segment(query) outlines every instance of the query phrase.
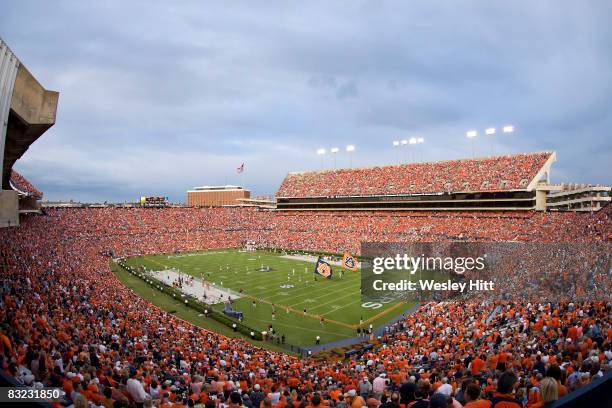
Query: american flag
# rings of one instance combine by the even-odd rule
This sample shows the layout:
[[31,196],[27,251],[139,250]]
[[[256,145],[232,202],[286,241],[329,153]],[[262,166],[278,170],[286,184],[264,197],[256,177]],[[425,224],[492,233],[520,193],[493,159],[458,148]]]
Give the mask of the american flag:
[[239,166],[236,170],[238,174],[242,173],[244,170],[244,163],[242,163],[241,166]]

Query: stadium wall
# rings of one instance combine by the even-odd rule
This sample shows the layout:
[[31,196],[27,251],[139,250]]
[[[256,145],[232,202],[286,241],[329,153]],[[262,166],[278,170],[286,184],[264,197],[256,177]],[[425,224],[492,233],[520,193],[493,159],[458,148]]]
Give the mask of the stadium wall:
[[[0,201],[0,227],[14,226],[19,225],[19,205],[14,205],[14,194],[5,192],[14,192],[10,180],[13,173],[13,165],[41,135],[55,123],[59,93],[45,89],[19,60],[4,41],[0,37],[0,186],[3,192]],[[26,211],[37,210],[38,204],[27,198],[23,203]],[[19,197],[23,194],[16,194],[19,203]]]
[[18,200],[18,194],[16,191],[8,190],[0,190],[0,227],[6,227],[17,226],[19,225]]
[[[5,149],[8,120],[15,80],[19,66],[19,61],[4,41],[0,38],[0,122],[1,126],[0,143],[0,169],[4,168],[4,149]],[[4,174],[0,174],[0,183],[4,184]]]
[[467,192],[411,195],[390,195],[343,197],[278,198],[277,202],[277,210],[321,210],[334,211],[338,210],[349,211],[370,211],[374,210],[407,211],[437,211],[492,210],[496,211],[505,210],[532,210],[537,208],[536,204],[537,200],[535,191],[500,191],[496,192]]

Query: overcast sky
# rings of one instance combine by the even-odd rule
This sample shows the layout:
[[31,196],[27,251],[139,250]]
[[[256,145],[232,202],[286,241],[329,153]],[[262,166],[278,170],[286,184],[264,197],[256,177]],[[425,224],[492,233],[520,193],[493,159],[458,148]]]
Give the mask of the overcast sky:
[[[354,144],[353,166],[394,163],[398,158],[391,141],[420,135],[426,141],[416,153],[406,152],[406,160],[437,160],[471,157],[472,153],[465,131],[513,123],[517,131],[511,136],[496,135],[493,140],[477,137],[476,155],[557,150],[558,161],[553,168],[553,180],[612,184],[612,3],[608,1],[366,1],[278,2],[28,1],[2,1],[0,35],[45,88],[60,91],[57,121],[14,166],[45,193],[45,199],[74,199],[88,201],[135,201],[141,194],[166,194],[173,202],[185,201],[185,191],[193,186],[229,183],[243,183],[256,194],[273,194],[287,172],[320,168],[315,149]],[[349,158],[343,151],[337,157],[338,166],[348,166]],[[245,162],[245,172],[239,178],[235,168]],[[333,167],[333,160],[327,155],[325,166]]]

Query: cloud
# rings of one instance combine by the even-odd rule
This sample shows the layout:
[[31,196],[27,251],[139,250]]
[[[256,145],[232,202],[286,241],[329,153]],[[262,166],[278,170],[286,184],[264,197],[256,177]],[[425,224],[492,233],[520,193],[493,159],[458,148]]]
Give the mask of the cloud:
[[[3,5],[2,37],[44,86],[61,91],[57,124],[34,144],[15,166],[54,199],[133,200],[145,192],[168,195],[174,201],[184,201],[185,190],[196,185],[241,182],[258,194],[273,194],[287,172],[320,167],[315,148],[355,144],[354,165],[390,164],[398,159],[390,141],[415,135],[427,139],[419,152],[405,155],[407,159],[439,160],[471,156],[471,149],[464,136],[467,129],[515,124],[517,131],[512,137],[498,136],[493,144],[477,142],[477,154],[505,153],[557,149],[559,160],[553,171],[553,180],[609,183],[612,115],[612,5],[607,1],[580,2],[562,7],[552,0],[497,3],[477,1],[454,5],[440,1],[418,2],[309,2],[296,5],[263,4],[241,1],[202,5],[199,1],[180,2],[48,2],[28,0]],[[245,161],[247,169],[242,180],[234,180],[235,167]],[[338,165],[348,165],[348,157],[339,154]]]
[[359,93],[357,85],[354,81],[349,81],[339,86],[336,92],[337,97],[340,99],[352,98],[357,97]]

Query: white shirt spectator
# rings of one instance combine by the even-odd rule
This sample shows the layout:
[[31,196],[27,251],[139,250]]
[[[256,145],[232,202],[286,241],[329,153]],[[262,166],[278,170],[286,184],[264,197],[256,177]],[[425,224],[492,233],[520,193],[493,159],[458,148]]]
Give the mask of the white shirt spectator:
[[374,379],[372,386],[372,389],[375,394],[382,394],[384,391],[386,387],[386,379],[381,375]]
[[436,393],[439,393],[448,396],[450,396],[452,392],[452,387],[450,384],[446,383],[447,384],[442,384],[436,391]]
[[134,401],[138,403],[143,403],[145,400],[147,395],[141,382],[134,378],[131,378],[127,380],[126,388],[128,392]]

